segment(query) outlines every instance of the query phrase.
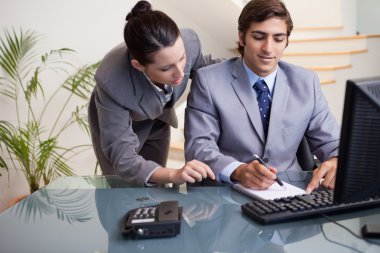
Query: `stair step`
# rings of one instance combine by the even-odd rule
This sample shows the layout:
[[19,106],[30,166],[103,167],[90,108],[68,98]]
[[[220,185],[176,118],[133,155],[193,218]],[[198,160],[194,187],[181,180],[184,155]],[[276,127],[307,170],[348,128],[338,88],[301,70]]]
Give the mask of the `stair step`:
[[290,37],[290,39],[304,39],[308,38],[325,37],[335,37],[338,35],[343,35],[344,31],[343,26],[328,26],[326,27],[294,27],[294,28]]
[[184,142],[182,141],[175,141],[173,140],[170,144],[170,149],[172,149],[178,151],[184,151]]
[[369,51],[366,49],[362,49],[360,50],[352,50],[338,51],[334,51],[328,52],[330,51],[318,52],[288,52],[284,53],[283,57],[300,57],[305,56],[303,57],[310,56],[328,56],[345,55],[349,55],[354,54],[365,53]]
[[321,80],[320,83],[322,85],[336,84],[337,81],[334,79],[330,79],[328,80]]
[[184,152],[184,143],[181,139],[180,141],[174,140],[172,139],[170,144],[169,153],[169,160],[180,161],[185,161]]
[[346,51],[324,52],[292,52],[288,53],[288,52],[283,55],[283,60],[287,61],[296,65],[302,66],[319,65],[323,65],[327,63],[330,65],[344,66],[352,63],[352,55],[355,54],[366,53],[369,51],[366,49],[364,50],[350,50]]
[[367,39],[370,38],[368,35],[353,35],[351,36],[328,37],[316,38],[294,39],[290,39],[288,49],[287,47],[287,52],[315,52],[326,51],[328,52],[339,51],[363,50],[367,49]]
[[290,39],[290,42],[293,43],[313,42],[317,42],[334,41],[343,41],[348,40],[346,41],[353,40],[360,40],[370,38],[375,38],[380,37],[380,34],[360,34],[358,35],[341,36],[329,37],[312,38],[300,39]]
[[295,26],[293,30],[295,32],[313,31],[318,31],[335,30],[333,31],[342,30],[343,28],[343,26],[303,26],[305,27],[299,26]]
[[324,66],[309,66],[305,68],[307,68],[311,70],[318,71],[332,71],[344,69],[352,68],[352,64],[349,64],[345,65],[340,65]]

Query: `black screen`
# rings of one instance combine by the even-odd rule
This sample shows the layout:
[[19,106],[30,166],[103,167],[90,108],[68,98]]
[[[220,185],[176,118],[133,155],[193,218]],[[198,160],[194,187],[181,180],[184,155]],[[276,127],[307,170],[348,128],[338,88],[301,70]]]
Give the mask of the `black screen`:
[[338,203],[346,203],[359,201],[378,196],[380,195],[380,77],[351,80],[347,81],[342,124],[340,143],[336,184],[334,192],[334,200]]

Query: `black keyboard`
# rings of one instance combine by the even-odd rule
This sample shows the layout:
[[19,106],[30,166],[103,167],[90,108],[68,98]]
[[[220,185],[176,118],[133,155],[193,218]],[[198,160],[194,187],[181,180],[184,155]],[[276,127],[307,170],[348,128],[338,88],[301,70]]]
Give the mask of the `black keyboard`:
[[262,224],[270,224],[284,222],[306,218],[309,218],[317,216],[321,214],[326,214],[341,213],[357,209],[362,209],[376,206],[380,206],[380,197],[372,198],[363,201],[352,203],[344,203],[338,204],[333,201],[333,190],[319,190],[309,194],[299,195],[291,197],[287,197],[271,200],[256,199],[241,206],[242,212],[254,220]]

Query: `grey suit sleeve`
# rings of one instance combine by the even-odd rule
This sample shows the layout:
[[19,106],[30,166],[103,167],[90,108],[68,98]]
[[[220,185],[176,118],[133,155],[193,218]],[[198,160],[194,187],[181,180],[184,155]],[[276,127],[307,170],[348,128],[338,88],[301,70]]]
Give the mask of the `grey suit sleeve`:
[[218,144],[217,144],[220,133],[219,123],[220,119],[217,110],[214,105],[205,79],[201,73],[197,72],[192,82],[191,89],[188,99],[187,106],[185,113],[185,157],[187,161],[194,159],[200,160],[210,166],[216,176],[229,164],[237,160],[229,156],[226,156],[219,152]]
[[188,44],[184,45],[187,47],[186,53],[187,51],[187,57],[191,59],[195,59],[190,70],[190,78],[193,78],[195,71],[200,68],[206,66],[223,61],[225,59],[219,58],[215,58],[214,60],[210,54],[206,55],[202,55],[202,49],[200,40],[196,32],[195,32],[191,29],[185,28],[187,29],[181,29],[181,32],[184,40]]
[[139,140],[132,128],[132,121],[130,111],[114,102],[98,85],[95,99],[99,121],[101,149],[115,170],[117,174],[129,181],[142,184],[147,180],[149,176],[155,168],[160,167],[160,165],[152,161],[147,161],[141,156],[137,154],[137,149],[140,145]]
[[329,159],[334,156],[338,156],[338,152],[340,133],[340,126],[331,112],[328,106],[328,102],[324,96],[320,86],[320,83],[316,74],[315,73],[314,80],[314,93],[315,107],[311,118],[309,124],[308,128],[305,134],[308,140],[310,147],[312,153],[316,155],[319,160],[323,162]]

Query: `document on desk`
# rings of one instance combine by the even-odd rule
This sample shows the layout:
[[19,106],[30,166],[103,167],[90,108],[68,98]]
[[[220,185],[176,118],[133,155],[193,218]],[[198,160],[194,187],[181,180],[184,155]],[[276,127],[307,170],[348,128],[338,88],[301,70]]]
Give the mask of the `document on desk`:
[[257,190],[245,187],[240,184],[235,184],[231,187],[237,191],[252,198],[258,197],[264,199],[270,199],[272,200],[277,198],[306,194],[306,191],[302,189],[285,182],[283,182],[283,183],[286,188],[286,190],[284,190],[281,186],[276,183],[272,184],[268,189],[264,190]]

